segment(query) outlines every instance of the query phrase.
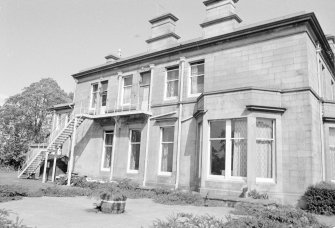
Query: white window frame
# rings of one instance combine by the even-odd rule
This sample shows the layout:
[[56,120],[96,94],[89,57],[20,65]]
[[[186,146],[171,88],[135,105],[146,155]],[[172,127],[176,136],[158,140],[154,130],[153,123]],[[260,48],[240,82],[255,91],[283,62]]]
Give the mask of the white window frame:
[[[142,133],[140,129],[130,129],[129,132],[129,142],[128,155],[127,172],[128,173],[138,174],[139,172],[139,170],[134,170],[130,169],[130,162],[132,150],[132,145],[136,145],[141,145],[142,135]],[[140,142],[132,142],[131,140],[132,136],[132,132],[135,131],[139,131],[141,135],[141,139]],[[141,146],[140,146],[140,150],[141,150]]]
[[[180,71],[179,66],[173,66],[165,68],[165,73],[164,90],[164,100],[174,100],[178,98],[179,96],[180,90],[179,86],[180,82]],[[177,96],[167,97],[167,88],[168,82],[172,82],[173,81],[178,81],[178,85],[177,86],[178,92]],[[178,70],[178,79],[170,80],[168,80],[168,72],[171,71],[175,71],[173,70]]]
[[[113,165],[114,164],[111,164],[110,168],[105,168],[104,166],[106,150],[105,148],[106,148],[105,142],[107,133],[108,134],[113,134],[113,144],[111,145],[106,146],[108,147],[112,147],[112,155],[113,156],[115,148],[114,147],[115,134],[114,130],[110,130],[112,131],[104,131],[103,145],[103,149],[101,161],[101,171],[110,171]],[[111,162],[112,162],[112,158],[111,156]]]
[[[329,150],[329,154],[330,152],[330,148],[332,148],[330,147],[335,148],[335,145],[329,144],[331,143],[329,139],[330,137],[329,138],[330,134],[330,129],[334,129],[335,131],[335,126],[330,126],[328,132],[328,142],[329,146],[328,144]],[[330,179],[331,182],[335,183],[335,176],[331,176]],[[335,164],[333,164],[331,168],[330,166],[331,169],[335,169]],[[335,170],[330,170],[331,172],[332,175],[334,171],[335,173]]]
[[187,68],[189,68],[188,79],[188,97],[197,97],[201,95],[201,93],[192,93],[191,87],[192,85],[192,77],[196,77],[203,76],[205,80],[205,70],[203,75],[198,75],[192,76],[192,66],[197,65],[204,65],[204,71],[205,69],[205,61],[203,60],[198,60],[200,61],[196,61],[189,63],[189,67]]
[[[272,178],[265,178],[257,177],[256,175],[256,183],[275,183],[276,167],[276,127],[276,119],[272,118],[260,117],[256,117],[256,122],[257,124],[257,119],[264,119],[271,120],[272,122],[272,139],[260,138],[256,138],[255,144],[256,143],[257,145],[257,140],[261,140],[272,141],[272,150],[273,148],[272,155]],[[257,126],[254,130],[255,133],[257,129],[256,130]]]
[[[121,95],[121,102],[122,106],[127,106],[131,105],[131,92],[130,95],[130,103],[123,103],[124,101],[124,88],[127,87],[127,88],[130,87],[132,88],[133,86],[133,79],[134,79],[133,75],[125,75],[127,76],[123,76],[122,79]],[[132,84],[128,86],[124,86],[124,84],[125,78],[129,78],[127,77],[132,77]]]
[[[243,119],[245,120],[247,125],[247,117],[238,117],[240,118],[221,119],[217,119],[209,120],[208,123],[209,128],[208,135],[208,149],[207,170],[207,174],[208,180],[224,180],[233,181],[246,182],[247,178],[248,177],[232,176],[231,173],[231,167],[232,145],[232,139],[239,139],[237,138],[232,138],[231,136],[232,120]],[[226,148],[225,171],[225,175],[212,175],[211,172],[211,141],[214,140],[225,140],[226,142]],[[226,123],[226,137],[224,138],[210,138],[210,130],[211,122],[216,122],[219,121],[225,121]],[[247,137],[244,139],[248,140]]]
[[[173,165],[172,168],[172,172],[167,172],[161,171],[161,164],[162,156],[162,152],[163,146],[162,148],[163,141],[162,143],[163,137],[163,128],[168,128],[172,127],[175,133],[175,125],[165,125],[160,127],[160,140],[159,153],[158,170],[158,175],[163,176],[171,176],[173,171]],[[176,140],[173,140],[173,142],[164,142],[167,143],[173,143],[173,158],[174,156],[174,141]],[[174,133],[174,138],[175,136],[175,134]]]
[[[99,88],[99,84],[98,82],[96,83],[92,83],[91,85],[90,102],[89,106],[89,110],[95,110],[97,109],[98,101]],[[97,95],[96,100],[97,98],[96,103],[96,107],[92,107],[93,99],[93,89],[94,85],[98,85],[98,88],[96,92],[95,92]]]

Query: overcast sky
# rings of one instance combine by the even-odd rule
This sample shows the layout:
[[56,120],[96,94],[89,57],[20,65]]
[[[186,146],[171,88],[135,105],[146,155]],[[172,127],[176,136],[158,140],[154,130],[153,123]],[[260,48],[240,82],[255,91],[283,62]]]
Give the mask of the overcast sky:
[[[104,57],[109,53],[116,53],[118,49],[122,49],[122,55],[125,57],[146,51],[146,45],[145,41],[150,35],[150,25],[147,21],[157,15],[166,12],[172,12],[180,19],[177,23],[177,34],[181,36],[183,41],[201,36],[201,30],[199,25],[205,18],[205,8],[201,0],[0,0],[0,103],[6,97],[20,92],[24,87],[45,77],[53,77],[66,92],[74,91],[74,82],[71,75],[83,69],[104,63]],[[302,11],[315,12],[326,34],[335,34],[335,0],[240,0],[237,4],[237,12],[242,19],[244,25],[249,24]]]

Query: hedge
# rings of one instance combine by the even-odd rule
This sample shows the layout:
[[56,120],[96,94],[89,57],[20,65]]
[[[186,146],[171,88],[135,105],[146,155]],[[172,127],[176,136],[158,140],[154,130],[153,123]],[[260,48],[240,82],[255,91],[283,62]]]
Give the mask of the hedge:
[[326,182],[322,182],[320,183],[315,185],[309,186],[307,190],[304,194],[302,198],[302,199],[305,203],[306,210],[312,213],[324,215],[335,215],[335,184],[333,183]]

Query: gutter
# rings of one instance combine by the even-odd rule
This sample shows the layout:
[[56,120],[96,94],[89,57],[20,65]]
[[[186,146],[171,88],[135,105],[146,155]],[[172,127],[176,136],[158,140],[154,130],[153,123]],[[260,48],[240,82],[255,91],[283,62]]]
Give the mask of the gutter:
[[[119,61],[112,64],[105,65],[84,71],[77,73],[72,75],[73,78],[78,78],[116,68],[146,60],[153,59],[167,55],[170,55],[175,53],[179,53],[188,49],[194,48],[198,48],[202,46],[217,44],[217,42],[227,42],[231,41],[235,39],[241,38],[241,36],[247,36],[268,30],[277,28],[289,25],[295,25],[302,22],[309,22],[312,28],[315,32],[316,37],[320,40],[321,47],[325,50],[324,54],[331,50],[330,46],[320,25],[314,13],[307,13],[288,18],[286,18],[268,23],[240,29],[231,33],[225,34],[219,36],[213,37],[207,39],[203,39],[195,41],[191,41],[188,43],[184,43],[174,47],[154,52],[144,54]],[[331,56],[327,56],[326,61],[330,65],[333,72],[335,73],[334,63],[330,59]]]

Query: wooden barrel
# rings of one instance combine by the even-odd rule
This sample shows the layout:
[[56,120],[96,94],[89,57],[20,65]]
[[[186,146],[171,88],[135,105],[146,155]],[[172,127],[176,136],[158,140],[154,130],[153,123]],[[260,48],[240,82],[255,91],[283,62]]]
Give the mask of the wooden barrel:
[[104,213],[108,213],[117,214],[124,213],[125,209],[126,201],[108,201],[102,200],[101,203],[101,211]]

